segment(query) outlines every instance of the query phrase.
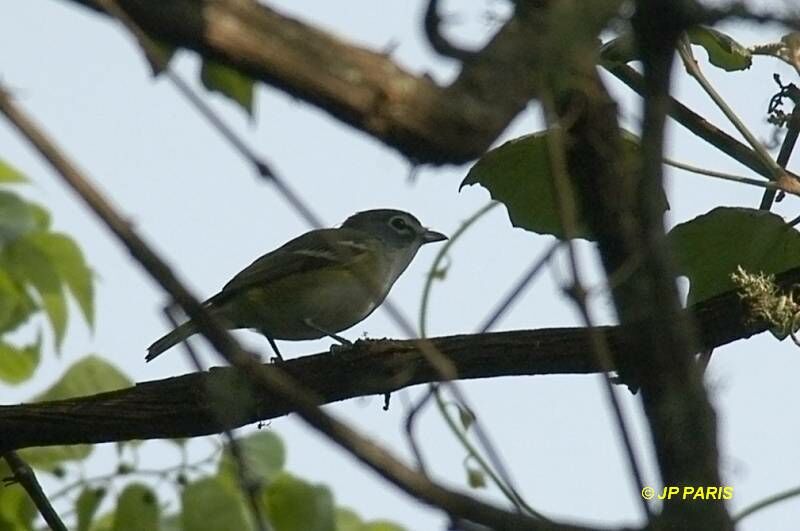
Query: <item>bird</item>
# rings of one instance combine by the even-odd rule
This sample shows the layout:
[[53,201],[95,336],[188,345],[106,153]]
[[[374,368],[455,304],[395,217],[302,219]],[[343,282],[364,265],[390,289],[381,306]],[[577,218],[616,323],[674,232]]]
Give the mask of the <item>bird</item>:
[[[393,209],[374,209],[356,213],[346,219],[340,227],[311,230],[289,241],[280,247],[258,258],[224,285],[221,291],[204,302],[204,307],[227,329],[254,329],[266,337],[279,360],[283,359],[274,340],[300,341],[330,337],[344,344],[351,343],[337,334],[367,318],[384,300],[394,283],[406,269],[423,245],[448,240],[446,235],[426,228],[410,213]],[[189,320],[157,340],[149,347],[145,359],[149,362],[172,347],[201,331],[196,323]]]

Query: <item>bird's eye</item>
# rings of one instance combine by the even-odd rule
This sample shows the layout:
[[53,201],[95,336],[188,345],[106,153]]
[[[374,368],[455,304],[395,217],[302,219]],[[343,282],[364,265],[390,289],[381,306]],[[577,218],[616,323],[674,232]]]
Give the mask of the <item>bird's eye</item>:
[[395,217],[390,220],[390,225],[395,229],[400,232],[406,231],[410,227],[407,223],[403,218],[399,217]]

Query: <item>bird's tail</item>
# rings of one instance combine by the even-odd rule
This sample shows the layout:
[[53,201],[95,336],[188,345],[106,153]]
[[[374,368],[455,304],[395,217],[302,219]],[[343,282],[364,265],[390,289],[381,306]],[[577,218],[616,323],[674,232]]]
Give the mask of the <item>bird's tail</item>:
[[197,326],[191,321],[187,321],[179,326],[156,341],[148,347],[148,352],[145,358],[147,362],[151,361],[165,351],[184,340],[198,332]]

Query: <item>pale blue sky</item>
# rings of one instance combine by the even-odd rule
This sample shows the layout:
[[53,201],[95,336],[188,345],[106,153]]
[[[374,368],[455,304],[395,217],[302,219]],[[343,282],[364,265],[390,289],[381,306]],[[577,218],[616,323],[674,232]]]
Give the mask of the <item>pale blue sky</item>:
[[[201,296],[209,296],[254,258],[309,228],[205,123],[164,79],[153,81],[135,44],[118,25],[65,1],[5,1],[0,19],[0,80],[15,91],[19,103],[34,115]],[[548,515],[613,524],[635,524],[639,518],[639,503],[598,377],[547,376],[466,382],[463,386],[529,503]],[[225,119],[266,157],[326,222],[336,225],[354,211],[379,207],[406,208],[436,230],[450,233],[488,200],[488,193],[476,187],[457,192],[468,167],[423,168],[410,183],[408,162],[378,142],[271,88],[260,86],[254,122],[218,95],[208,97]],[[96,331],[91,335],[79,323],[71,326],[61,359],[48,354],[34,382],[21,388],[3,389],[5,403],[18,401],[49,385],[71,361],[91,351],[106,357],[138,381],[165,378],[190,369],[178,350],[145,366],[144,348],[167,329],[160,310],[165,300],[159,289],[4,121],[0,119],[0,156],[18,166],[36,182],[27,193],[51,209],[56,227],[77,237],[98,275]],[[708,387],[719,413],[723,476],[734,489],[733,509],[800,482],[800,430],[795,419],[800,393],[796,384],[800,355],[795,346],[764,335],[716,351],[707,374]],[[447,279],[435,287],[430,321],[430,334],[470,333],[509,285],[552,240],[511,228],[502,207],[492,212],[455,246]],[[413,529],[442,529],[443,518],[388,485],[291,416],[269,423],[288,444],[290,469],[305,478],[330,485],[339,504],[352,506],[365,516],[391,518]],[[419,29],[424,2],[319,2],[286,0],[269,4],[374,48],[398,45],[392,55],[409,68],[447,81],[456,71],[455,65],[432,56]],[[770,136],[762,115],[775,88],[770,73],[780,71],[786,83],[797,78],[790,69],[763,58],[749,72],[725,75],[706,67],[722,93],[763,138]],[[760,190],[669,172],[670,220],[683,221],[721,204],[757,206]],[[505,329],[576,325],[576,314],[555,283],[566,271],[545,272],[500,326]],[[391,411],[383,413],[379,396],[327,407],[402,455],[409,455],[401,427],[407,404],[421,389],[395,394]],[[437,478],[466,489],[461,450],[433,410],[421,418],[420,439]],[[715,169],[748,172],[674,126],[667,137],[673,158]],[[392,299],[415,321],[422,285],[436,248],[425,247],[391,293]],[[634,426],[640,455],[646,460],[647,484],[659,485],[638,401],[620,389],[619,395]],[[742,530],[784,529],[800,516],[800,502],[794,500],[746,520]],[[679,97],[719,125],[732,129],[677,67]],[[345,335],[395,338],[400,332],[383,312],[378,312]],[[452,33],[484,35],[487,27],[481,18],[482,2],[470,1]],[[731,32],[745,44],[775,40],[781,32],[773,28],[732,26]],[[503,138],[510,138],[541,127],[537,112],[521,114]],[[330,342],[282,343],[283,353],[292,356],[325,350]],[[639,103],[626,89],[613,85],[623,97],[625,120],[634,130]],[[186,52],[178,57],[177,68],[187,78],[197,78],[197,60]],[[154,467],[173,458],[154,443],[144,456]],[[790,198],[779,205],[778,212],[796,216],[797,202]],[[100,471],[111,450],[106,447],[90,465]],[[262,349],[266,344],[246,331],[242,337]],[[607,304],[601,300],[597,307],[607,316]],[[499,501],[497,492],[479,492]]]

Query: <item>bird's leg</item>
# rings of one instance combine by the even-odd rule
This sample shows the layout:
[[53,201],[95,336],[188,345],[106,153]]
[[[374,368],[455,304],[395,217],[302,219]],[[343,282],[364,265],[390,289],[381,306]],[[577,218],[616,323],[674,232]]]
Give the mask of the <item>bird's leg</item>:
[[353,347],[353,343],[347,339],[334,333],[328,331],[318,326],[310,319],[307,318],[303,320],[304,324],[309,327],[321,333],[326,336],[331,338],[337,341],[342,345],[349,347]]
[[276,356],[272,358],[272,362],[275,362],[276,360],[285,361],[281,354],[274,339],[271,336],[268,331],[261,328],[260,333],[266,337],[272,349]]

